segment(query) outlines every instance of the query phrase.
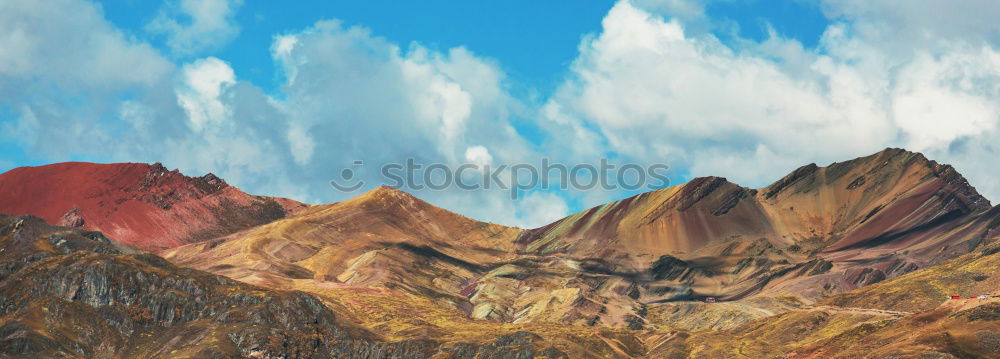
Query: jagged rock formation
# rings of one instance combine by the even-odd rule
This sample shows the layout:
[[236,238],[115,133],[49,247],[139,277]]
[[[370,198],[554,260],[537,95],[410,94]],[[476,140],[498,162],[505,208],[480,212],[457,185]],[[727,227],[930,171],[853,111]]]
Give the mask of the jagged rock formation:
[[152,165],[135,163],[99,164],[73,162],[34,167],[22,167],[0,174],[0,213],[38,216],[49,222],[104,232],[114,240],[145,249],[161,249],[226,235],[247,228],[270,222],[305,208],[303,204],[288,199],[254,196],[246,194],[211,173],[201,177],[188,177],[175,170],[171,171],[158,163]]

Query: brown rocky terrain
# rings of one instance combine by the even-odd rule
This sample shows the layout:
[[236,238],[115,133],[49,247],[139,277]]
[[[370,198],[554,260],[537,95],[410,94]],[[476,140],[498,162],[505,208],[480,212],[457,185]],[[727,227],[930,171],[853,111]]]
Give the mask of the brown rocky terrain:
[[532,357],[538,354],[553,358],[566,357],[556,349],[541,344],[538,336],[528,332],[496,335],[490,344],[452,343],[446,346],[432,340],[386,342],[372,332],[343,321],[317,298],[305,293],[273,290],[254,286],[199,271],[177,267],[154,255],[140,253],[111,241],[100,233],[48,225],[36,217],[0,216],[0,355],[13,357],[114,358],[323,358],[418,358],[439,355],[462,358],[485,357]]

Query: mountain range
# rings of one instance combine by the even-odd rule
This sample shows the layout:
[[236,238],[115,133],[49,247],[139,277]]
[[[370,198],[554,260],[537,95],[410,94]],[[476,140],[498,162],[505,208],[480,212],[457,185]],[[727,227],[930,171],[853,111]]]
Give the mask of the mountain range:
[[1000,358],[1000,299],[985,297],[1000,294],[1000,206],[994,207],[952,167],[902,149],[887,149],[876,154],[825,166],[806,165],[762,188],[746,188],[719,177],[706,177],[590,208],[539,228],[523,229],[478,221],[434,206],[397,188],[381,187],[340,203],[309,205],[289,199],[248,195],[212,174],[192,178],[160,165],[67,163],[13,169],[0,176],[0,316],[0,353],[11,356],[82,357],[409,357],[510,358],[551,357],[694,358],[859,358]]

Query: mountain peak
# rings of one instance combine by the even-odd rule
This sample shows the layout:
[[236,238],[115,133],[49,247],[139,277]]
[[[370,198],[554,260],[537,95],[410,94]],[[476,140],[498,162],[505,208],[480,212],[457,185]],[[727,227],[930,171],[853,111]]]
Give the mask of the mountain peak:
[[352,207],[369,211],[381,212],[394,217],[404,218],[408,218],[425,214],[444,215],[445,212],[448,215],[461,216],[435,206],[407,192],[397,188],[382,185],[348,200],[339,203],[340,206],[348,208]]
[[732,188],[743,188],[722,177],[710,176],[698,177],[693,179],[682,186],[679,196],[679,204],[678,209],[685,210],[707,197],[718,190]]
[[884,176],[892,174],[898,174],[910,170],[917,174],[922,175],[926,178],[936,178],[953,187],[955,192],[968,199],[970,205],[978,211],[988,210],[991,206],[989,201],[978,193],[976,189],[957,171],[951,165],[939,163],[926,157],[922,153],[914,152],[899,148],[889,148],[871,155],[843,162],[831,164],[826,172],[835,174],[848,171],[852,168],[857,168],[870,173],[880,173]]
[[858,157],[850,160],[832,163],[826,168],[847,167],[874,166],[884,167],[890,165],[897,165],[912,164],[925,166],[933,162],[925,157],[922,153],[915,152],[900,148],[889,147],[878,152],[865,156]]
[[395,187],[390,186],[386,185],[381,185],[367,192],[372,194],[379,193],[391,195],[400,195],[411,196],[409,193]]
[[800,167],[789,174],[763,189],[765,198],[769,199],[796,183],[805,181],[816,173],[819,168],[815,163],[810,163],[810,164]]
[[951,166],[931,160],[920,153],[898,148],[888,148],[873,154],[845,161],[832,163],[824,168],[812,163],[798,168],[772,184],[761,189],[765,199],[772,199],[778,196],[799,193],[811,193],[825,187],[845,187],[848,191],[860,188],[873,189],[878,188],[878,191],[908,190],[928,181],[939,180],[952,187],[954,192],[965,198],[972,208],[979,212],[990,208],[989,201],[982,197],[968,181]]
[[357,201],[365,203],[394,203],[423,201],[409,193],[394,187],[383,185],[381,185],[348,201]]
[[901,155],[912,156],[914,155],[923,156],[921,153],[907,150],[903,148],[893,147],[888,147],[872,155],[874,156],[878,156],[882,155],[887,156],[896,156]]
[[53,224],[60,223],[104,232],[118,241],[149,249],[170,247],[228,233],[275,219],[305,206],[298,202],[251,196],[229,185],[225,181],[211,173],[198,177],[186,176],[176,169],[170,170],[161,163],[123,163],[103,164],[80,162],[67,162],[41,166],[16,168],[0,175],[0,212],[14,215],[29,214],[40,217]]

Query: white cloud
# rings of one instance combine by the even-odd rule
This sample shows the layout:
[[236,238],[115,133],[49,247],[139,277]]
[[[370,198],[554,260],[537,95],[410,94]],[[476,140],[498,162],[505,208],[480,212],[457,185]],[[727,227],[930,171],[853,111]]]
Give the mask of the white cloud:
[[908,135],[907,148],[922,151],[946,148],[955,140],[968,136],[973,136],[996,129],[999,120],[1000,104],[996,100],[1000,94],[1000,54],[991,49],[983,48],[970,51],[958,51],[935,58],[927,54],[921,54],[899,71],[892,99],[895,120],[900,128]]
[[224,62],[208,57],[185,66],[175,87],[177,101],[184,109],[180,117],[156,119],[160,123],[180,122],[184,125],[170,133],[161,134],[147,145],[129,141],[134,156],[140,155],[144,158],[153,158],[192,174],[211,172],[252,193],[289,196],[301,200],[317,200],[315,183],[319,180],[297,176],[294,165],[302,157],[301,147],[305,142],[298,143],[296,149],[289,140],[298,138],[291,134],[298,132],[271,103],[271,99],[256,87],[240,80]]
[[146,27],[149,32],[165,35],[167,44],[173,52],[183,55],[189,55],[219,47],[236,37],[240,30],[238,24],[234,20],[235,13],[242,6],[242,0],[181,0],[165,4],[160,10],[158,14]]
[[181,71],[183,80],[177,89],[178,104],[186,111],[190,126],[196,132],[203,131],[205,127],[227,120],[230,111],[222,102],[220,98],[223,91],[235,83],[235,75],[231,67],[223,61],[213,57],[208,57],[184,66]]
[[468,163],[475,164],[479,166],[483,166],[490,165],[493,160],[492,156],[487,148],[483,146],[469,146],[466,150],[464,155],[465,159]]
[[1000,13],[1000,2],[989,0],[969,0],[958,3],[944,0],[822,0],[822,7],[827,16],[849,24],[857,38],[870,44],[878,46],[888,54],[898,56],[911,56],[915,51],[928,50],[948,50],[954,42],[965,42],[977,47],[986,44],[994,46],[1000,44],[1000,28],[994,18],[995,14]]
[[29,78],[37,82],[48,81],[59,82],[64,89],[85,92],[112,90],[131,85],[141,86],[155,83],[171,70],[172,65],[158,54],[151,46],[128,39],[118,30],[105,21],[99,7],[87,2],[68,0],[40,1],[0,1],[0,74],[3,80],[0,89],[25,84],[17,81]]
[[281,35],[275,37],[272,48],[272,55],[275,57],[286,57],[290,55],[294,47],[298,43],[298,38],[293,35]]
[[292,124],[288,132],[287,139],[290,145],[291,152],[296,164],[301,165],[308,165],[312,159],[316,146],[316,144],[312,137],[306,129],[296,124]]
[[[313,27],[293,36],[297,39],[294,46],[287,48],[282,45],[288,37],[277,37],[273,54],[287,76],[280,107],[295,122],[310,126],[310,132],[330,140],[324,145],[339,148],[345,155],[370,157],[382,152],[386,154],[385,160],[398,159],[400,155],[439,159],[451,163],[461,160],[470,145],[483,145],[492,149],[517,147],[523,142],[508,124],[509,104],[515,101],[503,88],[503,74],[493,65],[462,49],[454,49],[445,53],[430,51],[415,44],[405,52],[395,45],[372,35],[365,28],[344,28],[335,22],[320,22]],[[507,151],[511,157],[521,151]],[[367,151],[376,146],[380,151]],[[331,136],[335,133],[352,136]]]
[[0,137],[25,147],[26,152],[42,156],[72,153],[78,157],[91,155],[114,147],[113,133],[108,127],[106,114],[118,106],[120,96],[129,93],[145,93],[151,89],[167,85],[174,66],[150,46],[127,37],[119,30],[104,20],[100,7],[88,2],[72,0],[47,1],[0,1],[0,121]]
[[555,221],[567,216],[570,212],[566,203],[560,196],[552,193],[538,192],[534,192],[529,194],[518,203],[519,217],[518,225],[524,228],[536,228]]

